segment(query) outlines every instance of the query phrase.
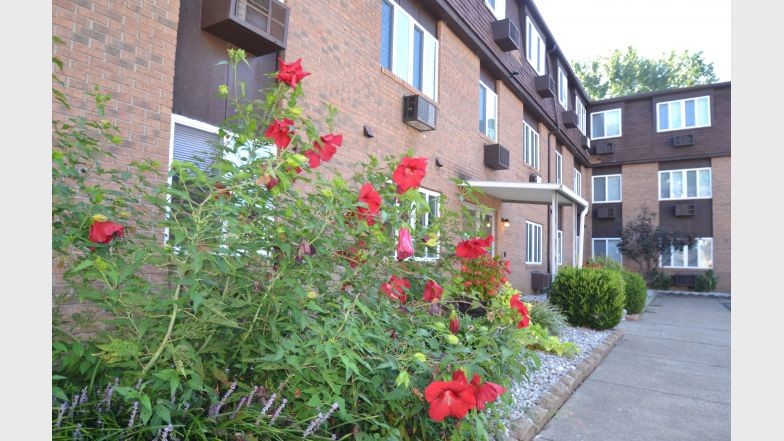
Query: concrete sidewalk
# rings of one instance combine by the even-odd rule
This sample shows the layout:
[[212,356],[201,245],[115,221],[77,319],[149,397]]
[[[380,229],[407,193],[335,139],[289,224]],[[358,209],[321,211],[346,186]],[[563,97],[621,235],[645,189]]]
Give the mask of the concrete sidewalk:
[[658,295],[645,310],[639,321],[624,321],[618,326],[624,329],[625,336],[536,437],[536,441],[717,441],[730,439],[730,313],[727,299]]

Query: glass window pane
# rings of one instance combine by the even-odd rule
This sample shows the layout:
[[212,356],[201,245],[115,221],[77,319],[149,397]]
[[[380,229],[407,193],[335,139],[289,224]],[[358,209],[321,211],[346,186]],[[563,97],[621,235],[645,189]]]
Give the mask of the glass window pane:
[[699,184],[698,195],[701,197],[711,197],[712,193],[711,188],[711,170],[699,170]]
[[709,101],[708,97],[704,97],[696,100],[696,122],[697,126],[704,126],[708,125],[709,121]]
[[600,113],[596,114],[593,114],[591,118],[591,137],[596,138],[605,136],[604,125],[604,113]]
[[695,244],[687,249],[688,257],[688,267],[698,267],[698,243],[695,242]]
[[496,95],[488,91],[487,114],[487,124],[488,130],[487,136],[496,141],[496,102],[497,98]]
[[396,8],[394,18],[394,41],[393,56],[394,60],[393,71],[396,75],[410,83],[409,72],[409,65],[411,57],[410,51],[410,20],[407,15],[403,13],[401,8]]
[[658,126],[659,130],[665,130],[669,128],[669,107],[666,103],[658,104],[658,119],[659,117]]
[[673,198],[680,198],[684,197],[683,192],[683,173],[679,171],[675,172],[671,172],[671,177],[672,181],[671,186],[671,193]]
[[433,99],[436,99],[436,71],[437,49],[437,43],[436,39],[428,34],[426,34],[424,41],[423,63],[422,68],[423,73],[422,75],[423,79],[422,90],[425,95]]
[[679,267],[684,267],[684,258],[683,247],[676,247],[673,251],[672,258],[672,266]]
[[602,257],[606,256],[606,241],[603,239],[594,239],[593,242],[593,256],[596,257]]
[[607,240],[607,256],[613,260],[620,263],[621,261],[621,254],[618,248],[619,240]]
[[424,36],[422,30],[415,27],[414,30],[413,53],[412,85],[420,91],[422,88],[422,64]]
[[614,201],[621,201],[621,176],[612,176],[607,178],[607,189],[608,195],[607,200]]
[[681,116],[682,108],[682,102],[671,102],[669,105],[669,128],[673,129],[683,128],[682,114]]
[[697,170],[691,170],[687,172],[687,197],[697,197]]
[[542,228],[537,226],[536,231],[537,235],[535,243],[536,247],[536,260],[537,262],[541,262],[542,258]]
[[593,181],[594,183],[594,201],[599,202],[606,201],[606,179],[603,177],[595,177]]
[[390,70],[392,61],[392,18],[393,10],[391,5],[387,1],[382,1],[382,12],[381,35],[381,65]]
[[605,119],[606,123],[605,122],[606,131],[605,136],[616,136],[620,135],[620,120],[621,110],[617,110],[606,113]]
[[712,263],[712,238],[708,238],[704,239],[700,239],[698,246],[699,260],[699,267],[711,268],[713,267]]
[[660,174],[660,199],[670,199],[670,173],[665,172]]
[[486,123],[487,125],[486,116],[487,111],[486,106],[487,99],[486,96],[487,92],[485,87],[480,84],[480,93],[479,97],[480,101],[479,110],[479,128],[481,132],[486,134]]
[[685,100],[685,127],[693,127],[695,124],[695,100]]

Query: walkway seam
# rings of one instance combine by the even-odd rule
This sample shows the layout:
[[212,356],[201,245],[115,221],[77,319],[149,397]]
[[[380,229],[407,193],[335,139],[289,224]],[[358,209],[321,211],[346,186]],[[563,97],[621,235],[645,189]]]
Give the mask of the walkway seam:
[[673,396],[681,397],[710,403],[730,406],[732,404],[726,402],[718,401],[685,395],[669,392],[654,389],[650,389],[621,383],[616,383],[608,381],[592,378],[591,381],[596,382],[635,389],[647,392],[653,392]]

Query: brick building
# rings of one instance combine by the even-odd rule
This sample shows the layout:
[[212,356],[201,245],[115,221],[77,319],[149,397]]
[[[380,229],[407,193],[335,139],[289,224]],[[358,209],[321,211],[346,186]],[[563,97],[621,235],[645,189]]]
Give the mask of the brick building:
[[[185,159],[212,138],[228,112],[227,102],[215,98],[216,85],[231,82],[227,66],[215,64],[226,57],[226,48],[241,47],[253,55],[241,78],[252,92],[268,85],[267,73],[276,71],[278,55],[288,62],[301,58],[309,76],[303,108],[313,116],[323,115],[327,101],[339,107],[335,131],[344,135],[343,145],[325,169],[346,172],[352,162],[367,155],[401,154],[409,149],[428,158],[428,174],[421,186],[428,195],[445,194],[454,205],[458,189],[450,179],[459,177],[484,190],[494,213],[482,222],[496,238],[494,252],[512,261],[512,284],[526,292],[547,281],[563,265],[580,265],[597,252],[594,248],[617,236],[616,228],[647,200],[651,209],[672,210],[673,200],[659,200],[652,190],[662,170],[711,169],[713,199],[700,198],[693,203],[696,212],[691,221],[664,215],[661,222],[690,223],[702,237],[712,238],[711,264],[720,275],[720,289],[729,291],[729,84],[597,102],[590,101],[532,0],[344,0],[338,1],[278,0],[54,0],[53,5],[53,33],[67,42],[54,51],[65,63],[65,78],[75,112],[87,111],[86,94],[95,83],[114,98],[109,114],[127,139],[115,152],[119,164],[144,156],[168,165],[172,158]],[[684,100],[680,109],[705,104],[687,98],[709,96],[709,126],[686,125],[676,133],[674,124],[659,132],[655,128],[656,112],[668,100]],[[614,219],[598,219],[592,189],[609,175],[623,175],[623,196]],[[623,133],[613,138],[612,114],[598,112],[621,107]],[[693,147],[670,147],[672,135],[692,135]],[[598,154],[592,134],[605,143],[614,141],[612,153]],[[416,112],[403,113],[409,103]],[[678,105],[665,104],[673,113]],[[602,136],[595,130],[602,123]]]

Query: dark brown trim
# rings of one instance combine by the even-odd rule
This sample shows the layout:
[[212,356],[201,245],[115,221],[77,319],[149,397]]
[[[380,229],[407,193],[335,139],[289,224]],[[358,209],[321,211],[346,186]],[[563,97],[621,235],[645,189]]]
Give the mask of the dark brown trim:
[[[658,163],[662,161],[662,157],[657,157],[645,158],[633,160],[619,161],[595,162],[591,163],[591,168],[597,168],[606,166],[617,165],[637,164]],[[731,155],[723,153],[718,154],[710,154],[706,155],[704,154],[696,156],[679,158],[679,160],[702,159],[707,159],[721,157],[730,157]]]
[[596,106],[615,103],[619,102],[641,100],[673,94],[696,92],[702,90],[710,90],[731,87],[731,81],[724,82],[681,88],[675,88],[658,91],[625,96],[592,102],[591,104]]

